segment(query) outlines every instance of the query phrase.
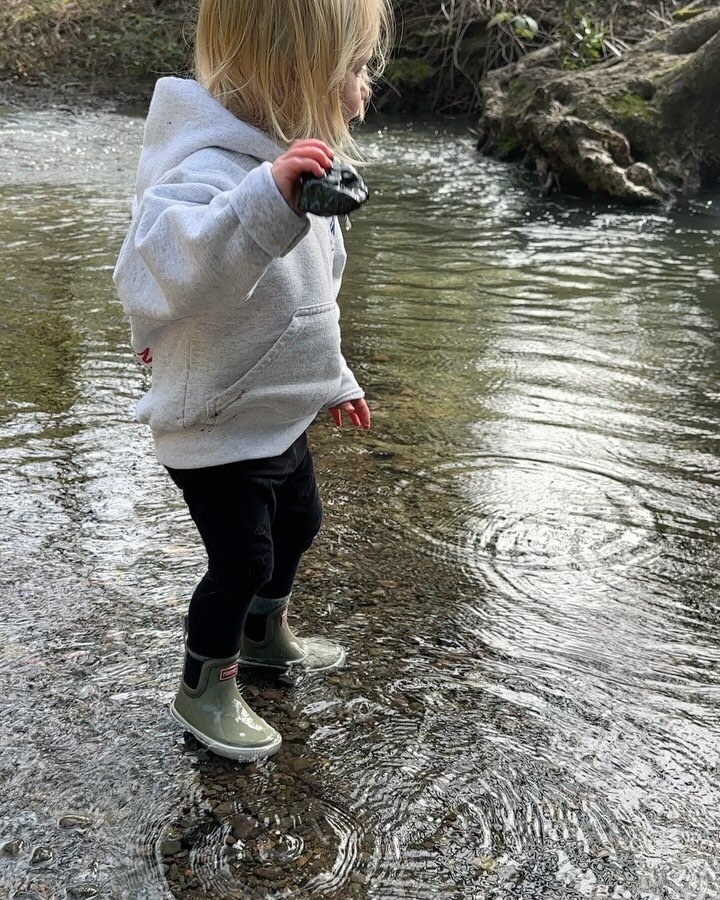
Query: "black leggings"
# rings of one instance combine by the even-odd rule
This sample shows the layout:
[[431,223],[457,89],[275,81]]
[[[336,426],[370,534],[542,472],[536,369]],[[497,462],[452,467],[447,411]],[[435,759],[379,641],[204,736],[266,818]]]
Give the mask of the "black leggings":
[[321,526],[322,507],[315,479],[312,459],[304,433],[286,452],[273,458],[240,461],[217,466],[194,469],[167,469],[172,479],[181,490],[208,553],[208,569],[192,595],[188,616],[188,645],[196,654],[216,658],[231,656],[239,649],[244,622],[254,594],[270,598],[285,597],[290,593],[301,557],[311,545]]

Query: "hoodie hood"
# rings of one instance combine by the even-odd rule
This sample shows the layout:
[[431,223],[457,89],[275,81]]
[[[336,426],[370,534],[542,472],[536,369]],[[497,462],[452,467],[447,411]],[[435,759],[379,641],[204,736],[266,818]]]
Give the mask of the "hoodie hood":
[[287,149],[265,132],[240,120],[224,107],[197,80],[171,77],[160,77],[156,83],[146,119],[142,148],[138,165],[135,198],[132,205],[134,212],[145,190],[159,181],[165,173],[177,166],[193,153],[207,147],[216,147],[251,156],[261,161],[273,161]]

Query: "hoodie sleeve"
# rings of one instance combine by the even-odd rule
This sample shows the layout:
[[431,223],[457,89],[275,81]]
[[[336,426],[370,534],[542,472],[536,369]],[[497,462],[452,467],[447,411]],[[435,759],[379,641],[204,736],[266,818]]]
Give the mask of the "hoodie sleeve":
[[348,400],[363,398],[365,393],[356,380],[345,359],[341,353],[342,371],[342,379],[339,391],[333,399],[323,407],[323,410],[327,410]]
[[[310,226],[307,215],[297,215],[286,202],[275,183],[269,162],[263,162],[248,173],[239,185],[227,186],[230,180],[221,174],[209,174],[177,169],[159,183],[144,191],[116,264],[113,277],[127,314],[162,320],[192,316],[216,304],[241,301],[249,296],[273,259],[287,254],[307,232]],[[147,290],[147,273],[160,290]]]

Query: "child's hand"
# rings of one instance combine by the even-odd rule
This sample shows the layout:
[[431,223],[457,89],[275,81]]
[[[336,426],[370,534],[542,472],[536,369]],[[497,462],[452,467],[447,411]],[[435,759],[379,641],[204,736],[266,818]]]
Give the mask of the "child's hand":
[[331,168],[334,155],[334,151],[319,139],[306,139],[297,141],[284,153],[275,160],[272,165],[272,171],[273,177],[282,195],[288,204],[298,215],[302,213],[297,207],[297,201],[301,185],[299,180],[301,175],[307,172],[323,178]]
[[346,401],[334,407],[329,408],[334,424],[339,427],[343,425],[342,414],[344,411],[352,423],[356,427],[361,427],[368,430],[371,426],[371,414],[365,399],[358,399]]

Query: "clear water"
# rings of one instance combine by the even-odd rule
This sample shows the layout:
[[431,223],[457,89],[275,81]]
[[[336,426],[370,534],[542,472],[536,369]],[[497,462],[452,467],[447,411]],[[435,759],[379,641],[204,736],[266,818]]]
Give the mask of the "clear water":
[[[293,606],[297,629],[336,635],[349,647],[349,667],[332,677],[295,675],[274,685],[251,679],[244,690],[287,739],[279,756],[250,769],[211,760],[176,731],[167,712],[181,669],[180,617],[203,566],[202,552],[177,491],[153,457],[149,434],[132,420],[132,406],[148,382],[133,359],[110,275],[125,232],[143,124],[141,116],[0,109],[0,493],[2,572],[0,752],[0,898],[304,897],[433,898],[718,898],[720,814],[719,428],[720,416],[720,197],[710,196],[673,211],[628,211],[598,203],[537,199],[514,170],[476,156],[465,130],[397,123],[363,133],[373,198],[345,235],[350,257],[341,301],[345,351],[367,393],[376,418],[372,432],[337,431],[320,419],[310,433],[326,508],[326,524],[299,577]],[[206,829],[169,871],[168,843],[191,821]],[[241,814],[256,816],[264,834],[226,841]]]

